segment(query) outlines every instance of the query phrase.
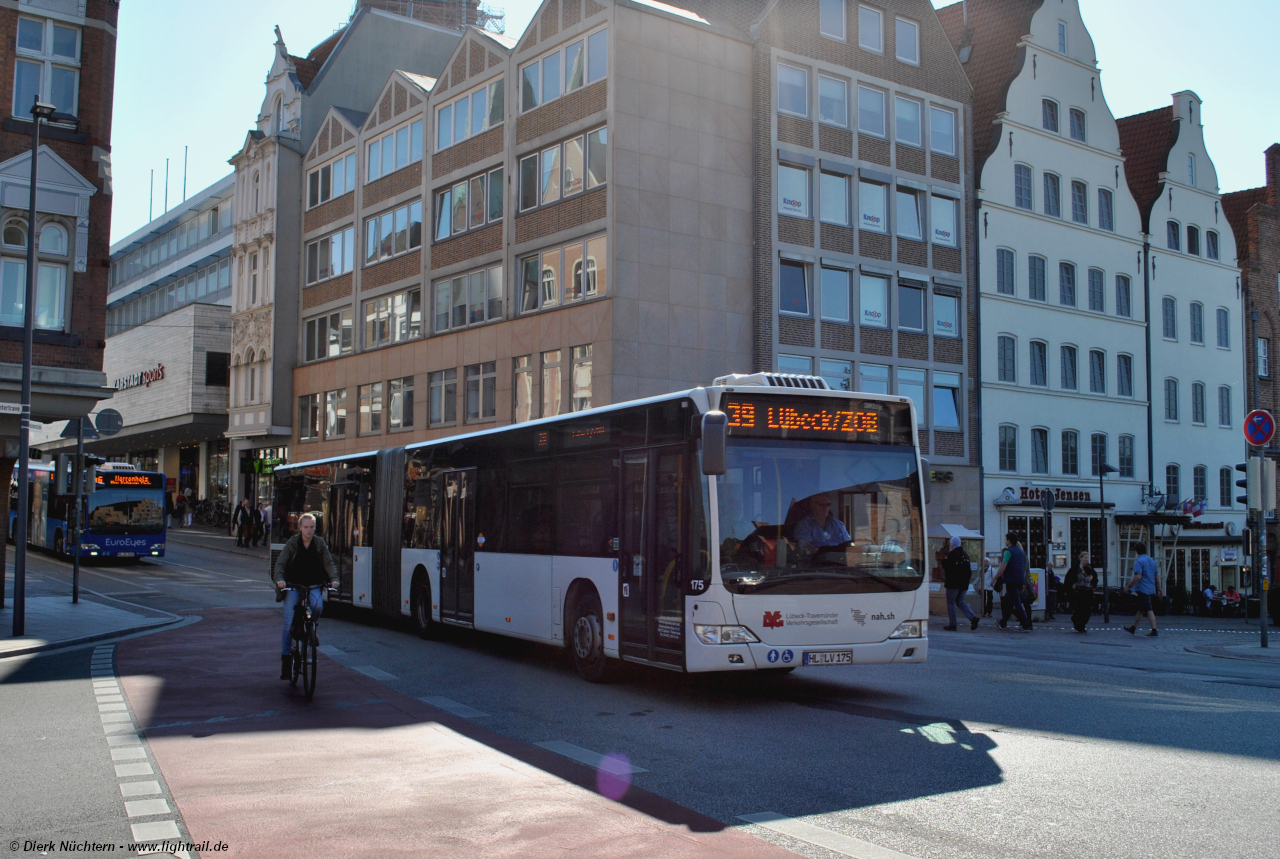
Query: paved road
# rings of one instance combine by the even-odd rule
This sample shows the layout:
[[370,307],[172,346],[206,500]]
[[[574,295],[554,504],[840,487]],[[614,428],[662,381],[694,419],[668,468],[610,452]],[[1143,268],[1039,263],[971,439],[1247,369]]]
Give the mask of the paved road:
[[[552,811],[593,772],[572,762],[575,757],[619,774],[604,789],[629,780],[639,796],[691,810],[713,830],[773,843],[810,857],[875,856],[873,845],[911,857],[1270,857],[1280,854],[1280,828],[1271,809],[1280,773],[1274,734],[1280,711],[1280,675],[1274,662],[1208,656],[1197,649],[1247,657],[1246,636],[1167,626],[1160,639],[1132,638],[1114,626],[1079,637],[1058,627],[1026,635],[996,631],[989,623],[972,634],[931,631],[930,661],[924,666],[808,669],[787,676],[718,679],[635,669],[607,687],[582,683],[553,649],[456,630],[424,642],[401,630],[330,615],[322,624],[325,656],[317,700],[287,730],[275,721],[298,703],[277,679],[275,615],[264,609],[265,557],[171,544],[162,565],[87,571],[86,582],[158,609],[202,612],[202,623],[121,644],[119,659],[139,724],[156,726],[145,737],[185,824],[202,837],[245,836],[238,807],[278,789],[280,767],[265,756],[286,738],[315,743],[308,783],[330,808],[375,810],[353,822],[396,833],[396,786],[368,780],[396,772],[402,789],[430,796],[433,761],[450,759],[420,731],[428,723],[474,751],[499,750],[518,762],[494,771],[493,809],[511,809],[517,792],[503,779],[518,770]],[[173,668],[164,644],[199,632],[240,656],[158,684]],[[263,815],[251,832],[263,844],[288,842],[294,823],[285,815]],[[193,728],[194,715],[235,721]],[[391,856],[407,844],[403,838],[378,848]],[[449,816],[434,819],[430,832],[448,831]],[[565,833],[579,832],[582,820],[568,816]],[[19,715],[0,685],[0,705]],[[252,762],[211,769],[210,760]],[[423,820],[403,818],[402,836]],[[32,662],[26,672],[55,671]],[[61,574],[41,567],[50,582]]]

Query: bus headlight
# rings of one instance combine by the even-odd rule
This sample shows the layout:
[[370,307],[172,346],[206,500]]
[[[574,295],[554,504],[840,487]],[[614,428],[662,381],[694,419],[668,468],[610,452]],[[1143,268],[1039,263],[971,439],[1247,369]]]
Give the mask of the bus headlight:
[[705,644],[713,645],[720,644],[743,644],[758,643],[759,639],[748,629],[742,626],[726,626],[694,624],[695,635]]
[[922,637],[922,621],[910,621],[901,623],[893,633],[889,637],[889,639],[913,639]]

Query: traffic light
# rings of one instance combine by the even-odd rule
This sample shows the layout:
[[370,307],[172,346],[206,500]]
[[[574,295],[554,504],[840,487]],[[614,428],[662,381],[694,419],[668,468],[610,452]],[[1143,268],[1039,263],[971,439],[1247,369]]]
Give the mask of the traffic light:
[[94,464],[88,466],[85,470],[85,484],[84,494],[89,495],[96,493],[98,474],[98,465]]
[[1246,504],[1250,511],[1270,511],[1276,508],[1276,462],[1270,459],[1252,458],[1245,463],[1238,463],[1234,466],[1237,471],[1245,473],[1246,478],[1235,482],[1237,486],[1246,490],[1246,494],[1236,497],[1237,502]]
[[53,475],[54,479],[54,493],[58,495],[68,495],[74,492],[73,476],[74,472],[74,456],[70,454],[60,454],[56,456]]

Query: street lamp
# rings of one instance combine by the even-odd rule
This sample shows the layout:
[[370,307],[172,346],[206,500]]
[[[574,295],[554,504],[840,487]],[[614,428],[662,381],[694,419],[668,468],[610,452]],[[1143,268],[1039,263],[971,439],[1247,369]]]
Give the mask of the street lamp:
[[18,469],[18,495],[15,538],[15,579],[12,635],[16,637],[25,635],[25,569],[28,523],[31,390],[35,289],[36,244],[38,232],[36,226],[38,157],[40,141],[40,125],[54,114],[56,109],[54,105],[41,102],[37,94],[32,105],[32,145],[30,169],[30,189],[27,231],[27,265],[24,301],[23,359],[21,381],[21,406]]
[[1118,469],[1107,464],[1103,461],[1099,463],[1098,473],[1100,498],[1099,505],[1099,517],[1102,545],[1103,593],[1104,624],[1109,622],[1108,564],[1107,531],[1105,521],[1105,507],[1104,484],[1103,479],[1106,475],[1118,473]]

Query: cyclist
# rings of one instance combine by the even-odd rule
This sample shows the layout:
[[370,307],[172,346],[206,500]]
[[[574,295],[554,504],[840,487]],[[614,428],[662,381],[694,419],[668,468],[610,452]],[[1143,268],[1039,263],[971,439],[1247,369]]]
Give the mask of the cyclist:
[[299,516],[298,532],[289,538],[279,556],[272,573],[272,579],[279,592],[283,590],[284,614],[284,626],[281,639],[281,679],[291,680],[291,624],[300,593],[291,586],[305,587],[314,617],[320,617],[323,605],[323,589],[326,583],[335,590],[339,586],[336,565],[324,540],[316,534],[316,519],[310,512]]

